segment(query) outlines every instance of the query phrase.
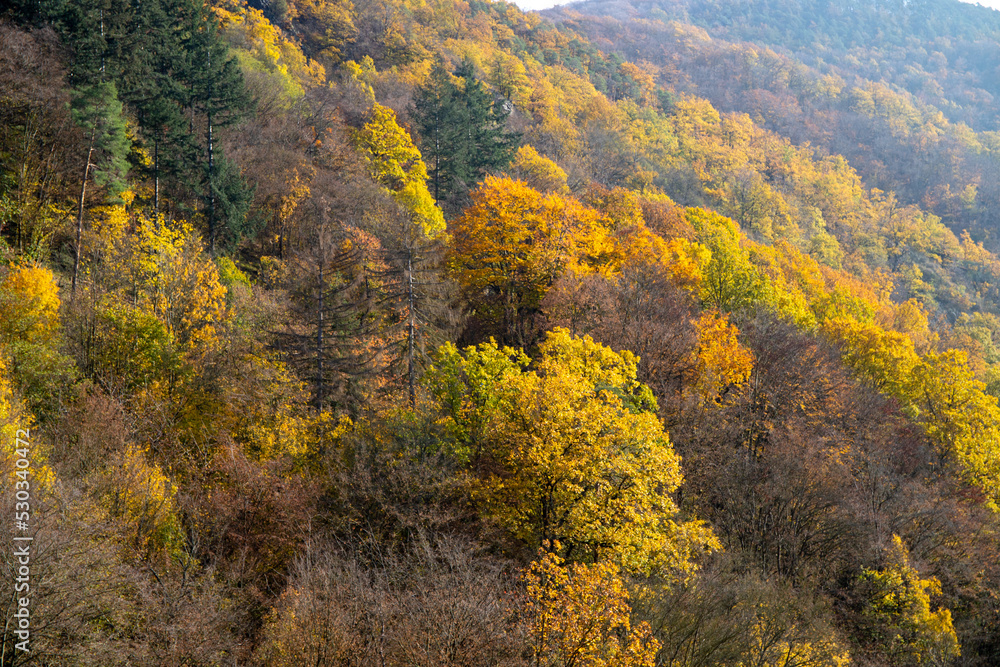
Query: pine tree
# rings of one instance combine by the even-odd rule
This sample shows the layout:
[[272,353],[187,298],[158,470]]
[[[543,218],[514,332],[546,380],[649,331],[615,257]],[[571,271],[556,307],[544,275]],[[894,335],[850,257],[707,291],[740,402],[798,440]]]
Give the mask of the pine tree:
[[241,228],[245,223],[246,206],[241,203],[230,205],[250,198],[243,183],[234,182],[231,171],[224,182],[218,163],[219,159],[215,133],[218,128],[238,123],[252,107],[252,101],[248,94],[236,59],[230,56],[227,47],[218,33],[218,24],[207,5],[190,4],[183,23],[189,32],[185,44],[184,80],[188,87],[190,112],[201,112],[204,118],[204,139],[203,186],[208,242],[211,253],[215,253],[219,229],[229,230]]
[[505,122],[511,111],[500,101],[494,101],[481,82],[474,76],[474,64],[467,57],[456,72],[456,76],[462,81],[458,120],[463,125],[458,145],[462,153],[465,170],[458,175],[471,184],[491,172],[502,170],[510,164],[520,139],[520,134],[505,132]]
[[521,135],[506,132],[505,123],[510,111],[500,102],[494,102],[482,83],[474,76],[474,65],[467,58],[456,72],[457,82],[453,81],[442,60],[438,61],[432,71],[430,83],[417,91],[413,111],[421,141],[420,150],[428,168],[430,186],[436,201],[440,203],[471,187],[489,173],[501,170],[510,164]]
[[455,147],[457,143],[455,120],[457,87],[450,81],[451,77],[444,65],[443,60],[439,59],[432,70],[429,84],[416,91],[413,112],[421,140],[420,150],[428,169],[430,187],[436,202],[441,202],[451,189],[453,181],[456,177],[456,162]]
[[148,42],[136,54],[126,79],[127,91],[124,99],[135,112],[145,148],[151,159],[150,164],[141,166],[144,173],[153,180],[153,211],[159,213],[161,200],[161,178],[165,176],[180,180],[184,178],[185,164],[197,161],[197,147],[184,111],[188,95],[183,82],[179,78],[183,69],[182,25],[176,18],[178,11],[178,0],[148,0],[142,3],[142,12],[136,15],[135,31],[149,37]]
[[77,212],[72,290],[75,295],[83,249],[83,229],[88,184],[92,178],[97,186],[107,185],[112,201],[125,189],[128,169],[127,157],[130,147],[122,105],[114,78],[120,69],[120,54],[128,50],[121,42],[128,40],[128,30],[123,27],[131,20],[131,7],[113,0],[85,0],[79,3],[51,4],[46,9],[59,24],[74,53],[70,76],[73,89],[71,111],[74,122],[83,130],[86,138],[86,154],[77,203]]

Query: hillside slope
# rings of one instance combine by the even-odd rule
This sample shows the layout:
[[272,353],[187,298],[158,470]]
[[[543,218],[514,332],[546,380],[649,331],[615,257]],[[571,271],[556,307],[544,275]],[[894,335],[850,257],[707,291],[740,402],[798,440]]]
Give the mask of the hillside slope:
[[[608,5],[617,19],[562,12],[555,23],[498,1],[426,0],[143,0],[11,2],[0,21],[0,503],[11,516],[30,491],[26,533],[33,537],[31,604],[6,607],[2,664],[129,665],[814,665],[991,665],[1000,647],[1000,259],[991,251],[992,133],[966,128],[910,93],[808,57],[806,42],[766,47],[657,15],[650,5]],[[31,608],[31,655],[16,649],[16,606]],[[0,543],[1,570],[19,568],[9,536]],[[991,33],[983,26],[946,28],[974,40]],[[13,577],[3,577],[0,593],[16,600]],[[849,48],[880,48],[860,33]],[[775,34],[802,36],[775,17]]]

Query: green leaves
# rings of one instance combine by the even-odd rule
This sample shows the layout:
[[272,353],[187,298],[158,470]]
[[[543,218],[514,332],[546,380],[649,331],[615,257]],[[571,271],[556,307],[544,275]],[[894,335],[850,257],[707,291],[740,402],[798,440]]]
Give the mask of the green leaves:
[[91,158],[95,182],[99,185],[108,187],[110,200],[114,202],[127,187],[128,164],[127,159],[131,144],[126,131],[126,122],[123,109],[115,83],[106,81],[82,86],[74,91],[71,107],[72,117],[89,137],[96,155]]
[[465,61],[456,73],[457,81],[445,70],[443,62],[439,60],[432,71],[430,84],[416,92],[413,112],[419,132],[421,150],[428,165],[430,187],[436,201],[442,202],[461,189],[461,183],[470,186],[489,172],[502,169],[509,165],[520,137],[516,134],[506,132],[504,127],[509,111],[491,99],[480,81],[475,78],[471,61]]

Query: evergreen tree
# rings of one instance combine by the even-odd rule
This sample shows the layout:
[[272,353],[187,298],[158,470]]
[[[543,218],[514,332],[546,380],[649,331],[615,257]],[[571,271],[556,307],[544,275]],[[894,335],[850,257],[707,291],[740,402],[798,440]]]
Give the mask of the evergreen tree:
[[70,81],[74,85],[71,104],[72,119],[83,131],[86,138],[86,153],[77,204],[72,292],[76,291],[83,248],[83,229],[88,184],[92,179],[97,186],[108,186],[108,197],[113,200],[127,187],[129,140],[127,136],[124,112],[114,77],[120,70],[120,56],[128,31],[122,27],[130,21],[131,11],[129,7],[113,0],[87,0],[79,3],[66,3],[61,10],[62,25],[74,51],[74,58],[70,73]]
[[197,162],[197,145],[184,111],[188,95],[181,77],[184,59],[182,24],[175,18],[179,12],[179,0],[148,0],[142,4],[142,12],[136,15],[136,31],[151,38],[136,55],[130,71],[132,75],[126,78],[127,92],[125,100],[135,112],[145,149],[151,159],[149,163],[140,166],[145,175],[153,180],[153,210],[160,211],[161,179],[165,175],[184,182],[185,165]]
[[122,106],[114,82],[102,82],[97,84],[84,86],[76,90],[72,104],[73,119],[85,132],[88,139],[86,159],[79,194],[72,290],[76,290],[82,250],[82,236],[86,195],[88,182],[91,177],[98,186],[106,186],[113,201],[127,186],[127,175],[128,169],[127,156],[130,148]]
[[505,124],[509,111],[502,102],[493,101],[483,85],[475,76],[473,63],[467,58],[456,72],[456,83],[440,58],[432,71],[430,83],[416,92],[413,112],[421,140],[420,150],[428,168],[429,182],[436,201],[441,203],[472,186],[490,172],[498,171],[509,165],[520,139],[519,134],[505,132]]
[[458,146],[463,158],[461,162],[464,168],[458,175],[469,184],[478,181],[488,173],[505,169],[510,163],[521,138],[519,134],[505,132],[505,124],[510,112],[502,100],[493,100],[481,81],[475,77],[473,61],[466,58],[455,74],[460,80],[461,93],[457,110],[462,129]]
[[[232,202],[241,202],[249,198],[245,184],[232,182],[222,183],[219,162],[221,158],[215,134],[218,128],[237,124],[252,107],[252,101],[248,94],[236,59],[228,54],[228,48],[218,32],[218,24],[207,6],[193,3],[188,6],[183,22],[188,32],[185,42],[184,81],[187,85],[189,108],[192,112],[200,112],[204,120],[203,171],[202,187],[209,249],[214,254],[220,230],[241,229],[245,223],[246,206]],[[236,194],[234,188],[243,189],[242,193]]]
[[429,184],[436,202],[441,202],[451,188],[456,175],[456,163],[458,156],[454,153],[457,142],[457,130],[454,121],[457,104],[456,97],[458,88],[453,84],[442,59],[438,59],[431,73],[430,81],[428,85],[416,91],[413,112],[421,140],[420,145],[421,154],[428,168]]
[[[191,0],[179,0],[176,9],[184,35],[180,43],[182,56],[175,75],[183,88],[184,105],[191,118],[189,128],[191,134],[200,133],[203,138],[198,151],[192,161],[197,170],[210,251],[214,254],[220,230],[240,229],[244,224],[245,206],[230,206],[225,199],[241,201],[249,196],[245,193],[235,196],[228,190],[233,186],[231,181],[224,186],[220,181],[220,155],[216,133],[219,128],[236,124],[250,111],[252,104],[236,59],[229,54],[229,50],[219,33],[218,22],[208,6]],[[229,194],[220,199],[220,192],[224,189]],[[200,121],[196,129],[195,116]]]

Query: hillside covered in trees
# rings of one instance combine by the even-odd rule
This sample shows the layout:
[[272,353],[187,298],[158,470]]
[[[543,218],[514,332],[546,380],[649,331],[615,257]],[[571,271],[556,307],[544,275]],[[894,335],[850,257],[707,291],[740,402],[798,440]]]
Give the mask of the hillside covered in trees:
[[3,634],[0,665],[549,665],[702,667],[985,666],[1000,661],[1000,110],[994,97],[1000,13],[948,0],[885,2],[594,0],[536,15],[490,0],[17,0],[0,13],[0,468]]

